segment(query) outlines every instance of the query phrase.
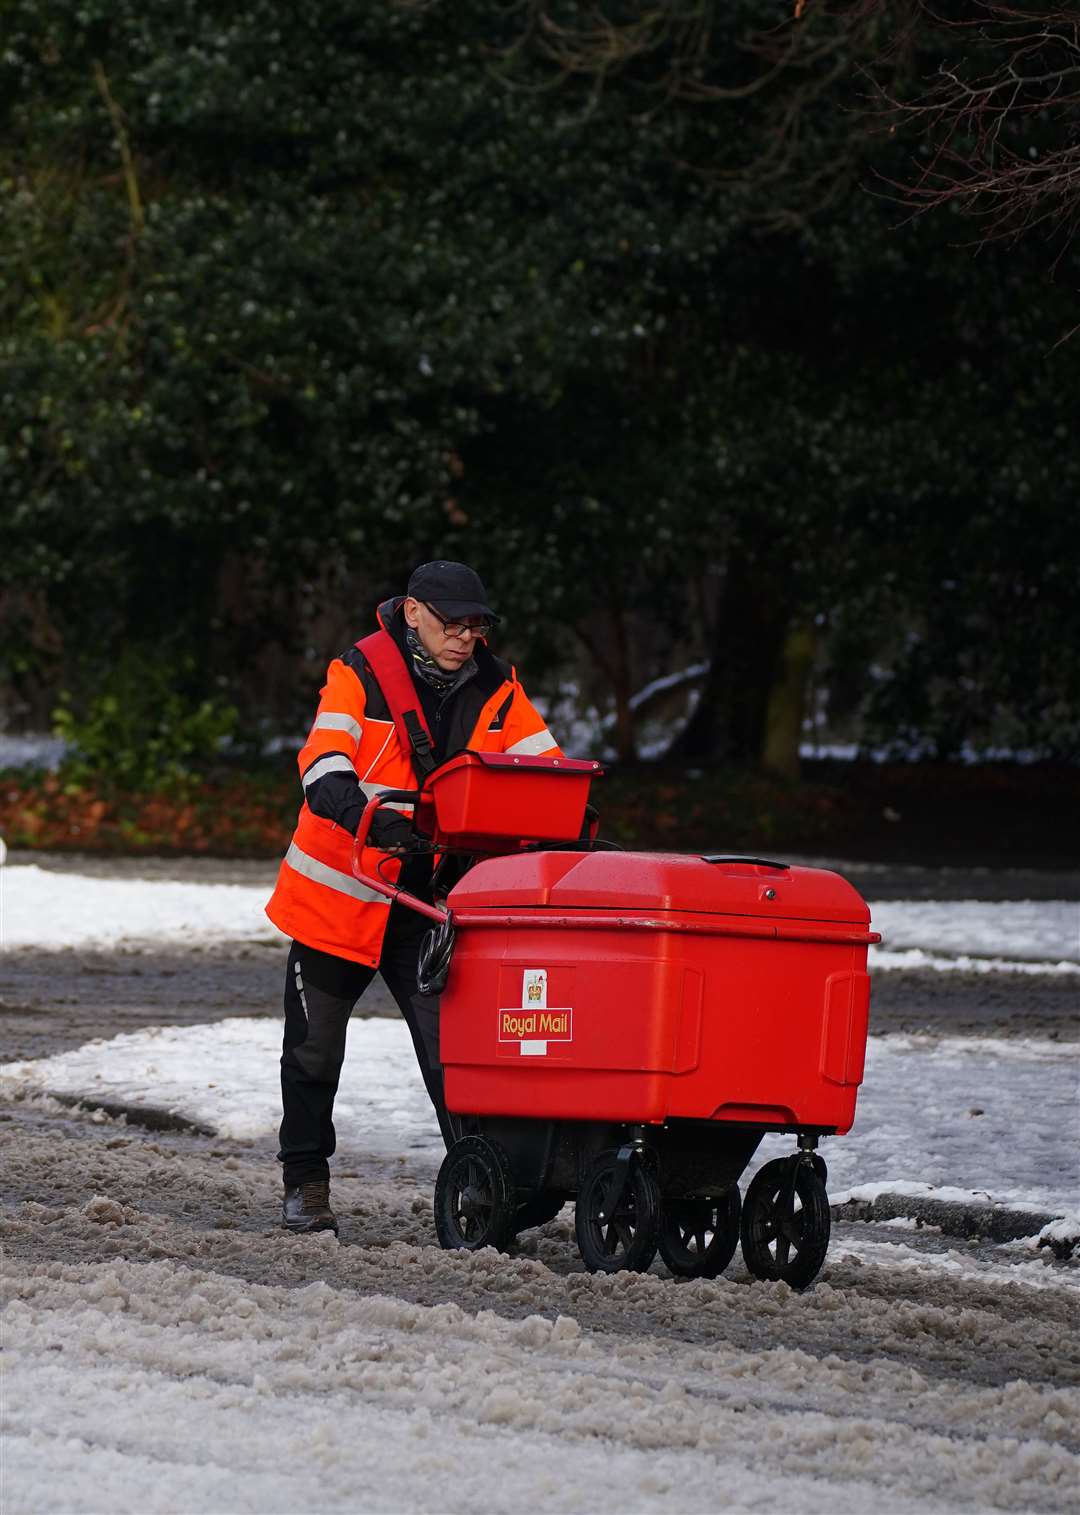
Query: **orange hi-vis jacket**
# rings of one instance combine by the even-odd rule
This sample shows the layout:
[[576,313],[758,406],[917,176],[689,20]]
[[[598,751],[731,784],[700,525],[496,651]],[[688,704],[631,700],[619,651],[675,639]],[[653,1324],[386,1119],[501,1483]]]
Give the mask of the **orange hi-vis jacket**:
[[[352,872],[353,841],[362,805],[378,791],[419,787],[410,754],[401,744],[385,697],[363,655],[354,648],[330,664],[316,715],[298,759],[305,799],[266,914],[282,932],[307,946],[368,966],[378,965],[391,902],[361,883]],[[476,674],[449,697],[445,758],[463,750],[562,755],[539,713],[528,699],[511,666],[492,655],[483,642],[475,644]],[[401,870],[400,859],[374,845],[363,850],[363,872],[394,882]],[[400,598],[378,607],[380,624],[401,640]],[[396,805],[392,808],[412,813],[410,806]]]

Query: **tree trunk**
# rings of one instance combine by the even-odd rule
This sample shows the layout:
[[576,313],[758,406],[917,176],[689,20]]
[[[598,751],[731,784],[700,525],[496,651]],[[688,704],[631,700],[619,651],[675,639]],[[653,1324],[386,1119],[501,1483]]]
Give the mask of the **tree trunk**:
[[762,765],[768,771],[786,778],[798,779],[800,771],[799,749],[809,680],[816,650],[816,633],[813,625],[803,623],[789,627],[778,661],[767,703]]
[[606,638],[597,638],[590,627],[581,622],[574,623],[573,630],[609,683],[613,699],[615,724],[614,743],[619,762],[636,762],[637,755],[635,725],[635,714],[630,703],[633,692],[628,630],[625,613],[620,605],[613,603],[608,606],[607,617],[611,633],[609,649]]
[[670,748],[668,755],[685,761],[713,762],[726,760],[750,766],[760,764],[765,744],[767,713],[776,665],[787,634],[788,614],[782,594],[782,569],[771,572],[733,557],[729,565],[718,616],[710,666],[697,708],[686,727]]

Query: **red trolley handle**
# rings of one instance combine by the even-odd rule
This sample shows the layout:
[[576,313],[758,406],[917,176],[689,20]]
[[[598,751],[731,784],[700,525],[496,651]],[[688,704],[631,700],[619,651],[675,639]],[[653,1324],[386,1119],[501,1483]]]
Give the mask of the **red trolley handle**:
[[386,790],[372,797],[367,803],[362,813],[354,841],[352,871],[355,877],[367,887],[393,901],[397,901],[432,921],[442,924],[451,920],[449,911],[428,903],[400,888],[363,871],[361,863],[362,852],[367,843],[375,813],[382,804],[395,803],[409,803],[415,807],[421,799],[420,791]]

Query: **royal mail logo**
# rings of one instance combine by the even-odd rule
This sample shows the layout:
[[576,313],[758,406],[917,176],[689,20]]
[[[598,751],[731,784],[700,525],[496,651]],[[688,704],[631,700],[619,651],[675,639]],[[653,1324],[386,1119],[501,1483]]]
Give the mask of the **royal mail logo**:
[[499,1042],[518,1042],[521,1055],[546,1056],[549,1042],[568,1042],[572,1040],[572,1007],[549,1007],[547,1003],[548,976],[546,969],[523,969],[522,975],[521,1007],[499,1009]]
[[500,1015],[500,1040],[516,1040],[534,1038],[565,1041],[571,1039],[571,1011],[567,1009],[535,1011],[501,1010]]

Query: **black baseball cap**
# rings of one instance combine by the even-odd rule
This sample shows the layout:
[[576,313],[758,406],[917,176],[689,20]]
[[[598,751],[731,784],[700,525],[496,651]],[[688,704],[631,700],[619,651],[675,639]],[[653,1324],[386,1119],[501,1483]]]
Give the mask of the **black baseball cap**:
[[487,592],[478,574],[465,564],[442,560],[437,560],[419,566],[413,571],[407,586],[407,595],[432,605],[447,617],[482,617],[494,624],[500,620],[488,603]]

